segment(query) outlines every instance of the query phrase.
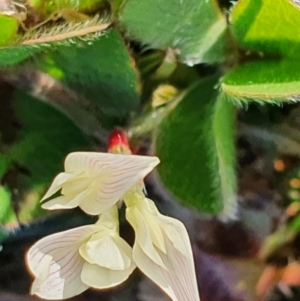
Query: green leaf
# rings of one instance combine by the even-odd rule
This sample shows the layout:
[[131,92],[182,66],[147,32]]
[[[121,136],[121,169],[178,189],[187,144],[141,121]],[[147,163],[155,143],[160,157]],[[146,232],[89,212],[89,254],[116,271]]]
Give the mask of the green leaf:
[[[2,225],[9,222],[15,221],[16,218],[11,206],[11,196],[9,191],[6,187],[2,186],[0,186],[0,226],[2,223]],[[0,235],[0,241],[1,239],[1,233]]]
[[42,69],[58,79],[66,83],[72,88],[81,93],[103,112],[109,114],[116,116],[124,116],[136,109],[139,102],[139,88],[138,75],[135,69],[129,54],[119,33],[115,30],[111,30],[92,43],[83,44],[82,47],[61,47],[56,51],[47,56],[41,65]]
[[185,204],[191,205],[202,211],[214,213],[222,212],[223,217],[233,217],[236,197],[235,157],[234,138],[234,110],[232,104],[219,94],[215,86],[218,80],[214,77],[202,80],[192,87],[178,104],[165,118],[159,128],[159,133],[156,144],[156,151],[162,163],[158,166],[159,175],[166,187]]
[[2,46],[8,44],[14,40],[17,34],[19,23],[15,18],[9,16],[3,15],[0,14],[0,46]]
[[1,153],[0,154],[0,180],[6,172],[8,168],[9,165],[9,161],[7,157]]
[[222,85],[221,86],[224,93],[231,99],[238,104],[254,101],[261,103],[279,104],[283,102],[294,102],[299,101],[300,91],[300,61],[293,61],[283,60],[281,61],[258,61],[246,63],[237,67],[224,76]]
[[24,35],[17,37],[8,45],[0,48],[0,67],[14,65],[43,51],[55,51],[59,46],[69,47],[77,44],[80,45],[85,41],[86,43],[90,43],[95,40],[101,35],[101,31],[106,29],[110,24],[98,16],[90,19],[79,22],[61,22],[56,25],[41,27],[35,30],[29,30]]
[[61,171],[64,158],[69,152],[81,150],[85,149],[89,147],[89,142],[80,130],[64,115],[50,105],[21,92],[16,92],[14,99],[14,103],[15,113],[23,130],[19,131],[18,140],[10,149],[8,154],[9,158],[21,166],[27,171],[28,175],[23,177],[29,185],[37,186],[43,184],[48,184],[52,179],[55,174]]
[[119,10],[123,4],[126,0],[109,0],[110,5],[113,13],[114,15],[118,14]]
[[282,0],[240,0],[234,7],[231,16],[231,27],[233,32],[236,37],[239,44],[246,49],[258,52],[261,52],[273,55],[299,57],[300,45],[299,25],[300,19],[300,12],[299,7],[292,3],[292,1]]
[[136,0],[128,0],[124,5],[123,9],[120,14],[120,21],[126,28],[128,34],[139,39],[144,43],[150,44],[153,48],[167,49],[169,47],[173,48],[181,60],[189,65],[193,65],[202,62],[219,62],[224,59],[225,43],[226,21],[218,6],[217,1],[211,0],[206,1],[190,0],[167,0],[169,1],[153,0],[144,1]]
[[0,48],[0,67],[16,65],[16,64],[20,63],[30,57],[42,51],[42,48],[35,47],[24,45],[20,45],[18,46],[13,46],[4,48]]

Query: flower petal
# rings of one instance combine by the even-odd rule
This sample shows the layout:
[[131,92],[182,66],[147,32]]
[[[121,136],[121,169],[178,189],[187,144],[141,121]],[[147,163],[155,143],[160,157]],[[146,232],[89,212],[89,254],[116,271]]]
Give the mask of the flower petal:
[[[138,203],[138,207],[140,211],[140,213],[148,227],[151,237],[152,243],[157,247],[163,252],[166,253],[166,249],[164,240],[163,229],[161,226],[161,223],[159,223],[159,217],[162,216],[157,209],[153,201],[143,196],[143,197]],[[138,196],[139,198],[142,196]]]
[[80,276],[84,260],[78,252],[79,246],[99,227],[91,225],[93,226],[85,226],[58,233],[46,237],[40,240],[31,247],[27,254],[27,263],[30,270],[36,278],[32,286],[31,293],[39,296],[45,299],[65,299],[79,294],[88,288],[88,286],[82,282]]
[[88,193],[88,191],[84,191],[79,194],[74,196],[75,195],[69,196],[60,196],[49,201],[41,205],[42,208],[45,209],[51,210],[62,209],[71,209],[76,207],[80,205],[80,203],[84,201]]
[[132,250],[130,246],[121,238],[117,235],[105,235],[104,231],[95,234],[85,243],[81,245],[80,249],[80,253],[83,258],[90,263],[99,265],[99,266],[114,270],[123,270],[127,268],[131,265],[132,261]]
[[110,288],[122,283],[128,278],[135,268],[137,266],[132,262],[129,267],[123,270],[113,270],[98,266],[98,265],[85,262],[82,270],[81,277],[82,281],[89,286],[95,288],[101,289],[105,289]]
[[96,178],[96,176],[92,176],[85,174],[87,173],[82,173],[78,176],[73,178],[68,181],[63,185],[61,193],[64,195],[75,195],[81,193],[82,191],[87,189]]
[[159,223],[162,230],[172,243],[173,246],[184,255],[193,258],[193,255],[190,246],[190,240],[185,227],[182,222],[174,218],[173,218],[159,214],[158,219],[157,217],[158,223]]
[[199,296],[195,274],[193,256],[188,235],[184,225],[179,221],[173,218],[160,214],[155,205],[154,202],[139,193],[130,192],[125,195],[124,200],[127,207],[126,212],[126,217],[135,230],[136,238],[133,250],[133,258],[138,267],[141,271],[153,281],[175,301],[199,301]]
[[167,269],[165,269],[158,265],[146,255],[137,242],[133,248],[133,257],[139,269],[148,277],[161,288],[164,292],[170,296],[173,301],[200,301],[194,269],[193,257],[187,257],[182,255],[178,250],[174,248],[170,240],[166,238],[167,255],[158,250],[163,261]]
[[[155,263],[163,268],[167,269],[167,268],[162,260],[160,255],[155,247],[154,247],[150,231],[151,231],[150,227],[153,226],[147,224],[144,217],[136,206],[131,206],[126,208],[126,218],[133,228],[134,228],[136,237],[136,243],[138,243],[148,257],[150,257]],[[159,230],[160,234],[162,235],[160,228]]]
[[107,212],[103,213],[100,215],[98,220],[95,225],[102,226],[100,227],[107,228],[105,229],[113,232],[118,233],[119,233],[119,219],[118,206],[116,205],[112,206],[111,206]]
[[116,202],[103,202],[103,197],[105,198],[104,194],[99,196],[99,195],[96,190],[89,189],[84,199],[79,205],[80,208],[86,213],[92,215],[99,215],[103,213],[108,211]]
[[66,172],[87,172],[92,177],[97,174],[97,180],[90,185],[93,186],[93,190],[90,191],[88,199],[80,206],[86,213],[96,215],[100,214],[105,211],[114,204],[118,202],[121,197],[133,186],[141,179],[142,179],[159,163],[159,159],[155,157],[102,153],[76,152],[68,155],[65,161],[65,168]]
[[153,261],[147,256],[137,242],[134,246],[133,249],[133,257],[137,266],[143,273],[163,290],[166,294],[170,296],[173,301],[184,301],[182,300],[178,300],[175,294],[164,274],[162,271],[163,269]]
[[99,171],[110,171],[112,167],[116,171],[124,171],[124,169],[131,170],[129,169],[135,168],[140,169],[149,168],[146,174],[152,170],[159,162],[159,159],[156,157],[145,156],[129,155],[116,154],[95,152],[75,152],[68,155],[65,160],[65,172],[84,172],[88,170],[94,173],[99,173]]
[[54,194],[61,189],[64,184],[71,179],[77,176],[79,174],[74,173],[74,174],[62,172],[63,173],[60,173],[56,176],[48,190],[44,196],[41,200],[42,201],[48,198]]

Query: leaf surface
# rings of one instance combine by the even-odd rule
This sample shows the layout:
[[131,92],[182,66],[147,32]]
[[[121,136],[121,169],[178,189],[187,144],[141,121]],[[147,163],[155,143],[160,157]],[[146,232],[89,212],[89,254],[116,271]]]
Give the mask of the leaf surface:
[[271,61],[266,60],[262,61],[255,61],[244,64],[237,67],[225,75],[221,86],[224,93],[238,104],[243,103],[247,103],[251,101],[255,101],[262,104],[264,103],[279,104],[283,102],[294,102],[299,101],[300,91],[300,65],[299,61],[281,60],[283,61]]
[[262,52],[274,56],[280,56],[299,57],[300,45],[299,25],[300,19],[300,7],[290,0],[240,0],[234,7],[231,16],[231,28],[238,42],[243,48],[258,52]]
[[156,146],[156,150],[161,162],[158,168],[159,174],[166,187],[185,204],[194,206],[201,211],[217,214],[222,211],[223,217],[232,217],[234,214],[236,186],[235,167],[234,129],[234,110],[232,104],[219,94],[216,88],[216,78],[208,78],[199,82],[193,86],[173,110],[165,117],[160,126]]
[[[81,93],[88,99],[98,108],[105,113],[120,117],[125,115],[136,109],[139,102],[139,86],[138,75],[136,71],[132,60],[119,33],[115,30],[112,30],[92,43],[86,43],[79,47],[61,47],[46,57],[41,66],[42,69],[63,82],[67,84],[73,89]],[[55,73],[50,72],[55,69]]]
[[120,13],[120,20],[127,30],[128,34],[138,39],[154,48],[165,49],[169,47],[173,48],[181,60],[189,65],[193,65],[202,62],[219,62],[223,60],[225,49],[225,44],[226,21],[218,6],[217,1],[211,0],[206,1],[190,0],[167,0],[169,1],[153,0],[144,1],[136,0],[129,0],[124,4],[123,9]]

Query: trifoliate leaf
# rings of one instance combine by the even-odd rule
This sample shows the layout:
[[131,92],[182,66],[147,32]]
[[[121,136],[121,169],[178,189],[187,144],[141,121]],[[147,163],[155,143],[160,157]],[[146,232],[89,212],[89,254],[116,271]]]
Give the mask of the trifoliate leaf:
[[217,82],[216,78],[208,78],[199,82],[191,88],[174,109],[165,117],[160,126],[156,146],[156,152],[162,163],[158,166],[159,175],[166,187],[185,204],[195,206],[198,210],[212,213],[217,213],[223,210],[223,217],[234,217],[236,196],[235,157],[234,138],[234,110],[232,104],[219,94],[215,86]]
[[120,13],[120,21],[125,27],[129,35],[139,39],[143,43],[148,44],[152,47],[162,49],[173,48],[181,60],[189,65],[193,65],[202,62],[219,62],[224,59],[226,22],[225,17],[221,12],[216,1],[212,0],[205,1],[191,0],[167,0],[169,1],[153,0],[144,1],[136,0],[128,0],[123,6]]

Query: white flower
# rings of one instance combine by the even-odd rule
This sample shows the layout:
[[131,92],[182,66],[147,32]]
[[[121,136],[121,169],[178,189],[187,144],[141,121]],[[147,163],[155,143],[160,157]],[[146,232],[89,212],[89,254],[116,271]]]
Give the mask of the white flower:
[[141,180],[159,163],[159,159],[156,157],[129,155],[103,153],[83,152],[76,152],[68,155],[65,160],[65,171],[57,175],[44,197],[42,201],[47,199],[60,190],[62,195],[55,198],[43,204],[42,207],[46,209],[67,209],[74,208],[78,206],[87,213],[93,215],[98,215],[109,210],[110,207],[119,201],[122,196],[132,187]]
[[94,225],[89,225],[58,233],[48,236],[40,240],[30,248],[27,254],[27,259],[28,267],[36,278],[32,286],[31,293],[45,299],[65,299],[79,294],[90,287],[102,289],[112,287],[125,281],[136,267],[132,259],[132,248],[118,235],[118,224],[117,209],[114,205],[109,212],[101,215],[98,222]]
[[170,296],[173,301],[200,301],[199,296],[196,279],[193,257],[188,234],[183,224],[179,221],[173,218],[165,216],[159,213],[154,203],[149,199],[145,198],[142,194],[133,190],[124,196],[124,200],[127,207],[126,212],[126,218],[135,230],[136,239],[133,248],[133,259],[140,270],[161,288],[164,292]]
[[[32,286],[32,293],[46,299],[65,299],[79,294],[90,287],[102,289],[112,287],[121,283],[127,279],[136,266],[148,277],[154,282],[174,301],[200,301],[198,292],[192,251],[187,231],[180,221],[160,214],[152,201],[144,196],[142,180],[159,162],[159,158],[130,155],[79,152],[68,155],[65,161],[65,172],[59,174],[54,180],[43,200],[47,199],[60,190],[62,195],[45,203],[43,207],[47,209],[66,209],[73,208],[78,206],[87,213],[93,215],[101,214],[98,222],[94,225],[85,226],[51,235],[42,239],[32,246],[27,255],[28,267],[36,278]],[[119,236],[117,207],[116,203],[122,198],[126,206],[126,218],[135,230],[135,240],[133,249]],[[112,146],[117,148],[119,139],[124,144],[122,134]]]

